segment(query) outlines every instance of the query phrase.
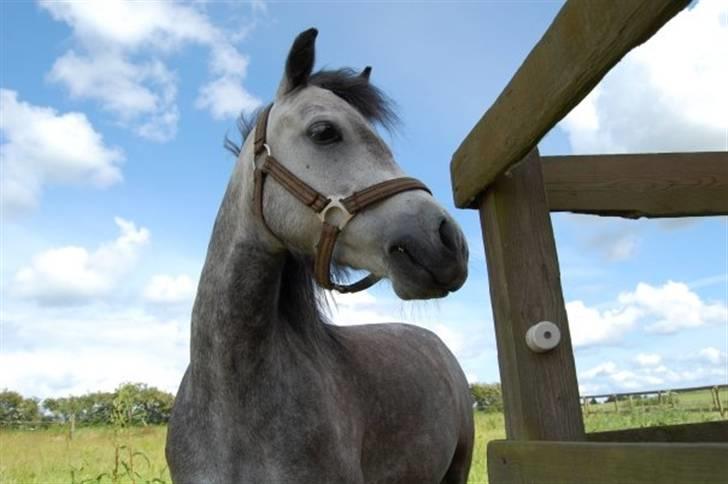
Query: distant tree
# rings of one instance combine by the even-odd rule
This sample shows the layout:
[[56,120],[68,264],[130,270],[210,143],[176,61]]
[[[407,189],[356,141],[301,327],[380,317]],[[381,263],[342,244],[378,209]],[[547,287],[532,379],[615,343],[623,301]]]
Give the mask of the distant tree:
[[36,422],[40,420],[40,415],[38,403],[37,399],[25,398],[17,392],[9,391],[6,389],[0,392],[0,423],[7,424],[15,424],[31,422]]
[[165,392],[153,387],[145,387],[141,394],[145,415],[146,423],[151,424],[159,424],[168,422],[174,401],[174,396],[167,392]]
[[91,425],[108,424],[111,420],[113,394],[105,392],[96,392],[78,396],[72,396],[55,399],[51,398],[44,400],[42,405],[46,412],[52,420],[60,422],[67,422],[74,418],[76,423],[84,425]]
[[[42,403],[44,419],[61,423],[72,423],[72,427],[79,425],[106,425],[110,424],[137,425],[160,424],[168,422],[174,400],[174,395],[141,383],[126,383],[121,385],[113,392],[96,392],[78,396],[45,399]],[[25,412],[23,420],[39,420],[41,415],[37,401],[23,398],[19,393],[4,391],[0,397],[0,422],[13,419],[18,420],[18,412]]]
[[471,393],[476,404],[478,410],[489,412],[503,412],[503,405],[501,387],[500,383],[488,384],[475,383],[470,385]]
[[43,401],[43,408],[50,413],[53,420],[60,422],[68,422],[77,418],[80,411],[80,404],[79,397],[63,397],[54,399],[50,398]]
[[166,423],[169,419],[174,399],[173,395],[142,383],[126,383],[117,388],[114,395],[114,406],[117,422],[123,422],[129,425],[142,425]]
[[112,418],[114,393],[104,392],[94,392],[78,397],[79,401],[79,413],[78,418],[81,423],[87,425],[97,425],[110,423]]

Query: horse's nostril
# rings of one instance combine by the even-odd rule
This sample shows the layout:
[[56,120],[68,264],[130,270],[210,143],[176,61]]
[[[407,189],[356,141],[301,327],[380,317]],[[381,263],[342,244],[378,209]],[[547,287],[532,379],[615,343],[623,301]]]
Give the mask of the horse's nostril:
[[443,244],[448,250],[452,251],[456,251],[458,247],[457,236],[457,232],[453,224],[449,223],[447,219],[443,219],[439,227],[439,233],[441,240]]

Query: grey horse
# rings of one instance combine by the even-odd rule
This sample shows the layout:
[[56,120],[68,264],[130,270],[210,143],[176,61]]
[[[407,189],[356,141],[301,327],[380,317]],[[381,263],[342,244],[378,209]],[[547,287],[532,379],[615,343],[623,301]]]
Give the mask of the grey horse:
[[[168,429],[166,456],[174,483],[465,483],[469,472],[474,436],[472,406],[467,380],[453,355],[434,333],[407,324],[376,324],[342,327],[328,324],[322,308],[322,291],[313,277],[313,262],[322,222],[318,215],[274,179],[267,182],[257,211],[254,198],[257,156],[249,126],[215,223],[191,316],[191,360],[179,388]],[[293,42],[276,98],[267,115],[265,146],[294,176],[323,193],[344,195],[403,175],[389,149],[374,130],[374,123],[387,124],[394,116],[386,97],[369,82],[370,68],[359,74],[350,69],[313,72],[316,29],[302,32]],[[390,280],[395,293],[402,299],[440,298],[462,286],[467,276],[468,249],[460,228],[427,191],[414,189],[395,194],[363,210],[340,232],[332,258],[337,267],[360,269]]]

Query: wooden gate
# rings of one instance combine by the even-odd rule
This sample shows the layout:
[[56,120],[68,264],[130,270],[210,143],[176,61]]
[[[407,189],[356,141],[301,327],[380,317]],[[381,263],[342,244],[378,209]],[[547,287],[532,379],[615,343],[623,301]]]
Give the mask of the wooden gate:
[[[728,482],[728,421],[585,434],[572,349],[550,216],[551,210],[632,218],[728,215],[728,152],[540,157],[536,144],[582,99],[627,52],[648,39],[690,2],[685,0],[568,0],[497,100],[474,127],[453,156],[451,171],[454,198],[457,207],[479,209],[487,263],[505,411],[507,440],[491,442],[488,447],[488,472],[491,483],[709,483]],[[551,349],[526,342],[529,329],[542,330],[541,321],[553,322],[561,340]],[[549,329],[545,337],[555,337]]]

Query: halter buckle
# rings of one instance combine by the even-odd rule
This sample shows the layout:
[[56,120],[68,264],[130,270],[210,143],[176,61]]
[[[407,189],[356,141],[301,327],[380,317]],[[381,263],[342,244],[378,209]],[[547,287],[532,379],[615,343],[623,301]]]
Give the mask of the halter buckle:
[[340,230],[344,228],[354,215],[347,210],[345,206],[341,202],[342,198],[332,198],[326,206],[317,214],[322,223],[327,223],[336,227]]

